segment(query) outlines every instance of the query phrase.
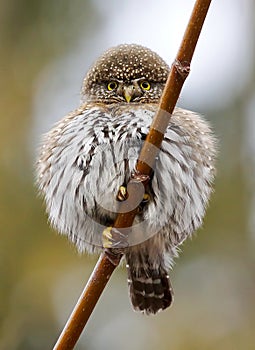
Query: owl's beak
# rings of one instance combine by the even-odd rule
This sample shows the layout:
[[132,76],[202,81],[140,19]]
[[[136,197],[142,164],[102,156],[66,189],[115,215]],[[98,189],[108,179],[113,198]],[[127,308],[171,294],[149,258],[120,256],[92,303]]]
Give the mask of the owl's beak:
[[128,103],[130,102],[134,94],[134,86],[132,85],[130,86],[124,86],[123,91],[123,95],[125,99]]

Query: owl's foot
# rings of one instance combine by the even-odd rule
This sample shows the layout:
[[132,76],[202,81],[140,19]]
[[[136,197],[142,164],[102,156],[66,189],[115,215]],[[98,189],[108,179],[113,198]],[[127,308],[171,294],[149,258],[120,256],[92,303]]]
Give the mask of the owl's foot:
[[102,234],[102,243],[104,248],[111,248],[112,246],[112,235],[111,233],[112,227],[108,227],[105,229],[104,230]]
[[103,231],[102,236],[102,242],[103,248],[108,249],[123,249],[128,247],[128,233],[124,232],[122,232],[116,228],[112,227],[108,227]]
[[128,196],[127,189],[125,186],[120,186],[117,196],[117,199],[120,201],[124,201],[126,200]]
[[[127,189],[125,186],[120,186],[117,196],[117,199],[120,201],[124,201],[128,198],[128,194]],[[141,204],[146,204],[150,199],[150,195],[148,193],[144,193],[143,198]]]
[[142,204],[144,204],[148,202],[149,202],[150,198],[150,195],[148,193],[144,193],[143,197]]

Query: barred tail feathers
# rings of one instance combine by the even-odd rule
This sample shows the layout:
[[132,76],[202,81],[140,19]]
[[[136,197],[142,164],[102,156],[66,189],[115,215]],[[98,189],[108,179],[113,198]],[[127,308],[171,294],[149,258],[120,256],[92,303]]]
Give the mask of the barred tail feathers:
[[146,269],[142,266],[134,268],[132,266],[132,261],[131,263],[127,257],[128,282],[131,302],[133,306],[134,310],[142,312],[148,315],[151,314],[155,314],[161,310],[163,310],[170,306],[173,300],[173,292],[170,281],[169,276],[165,268],[158,266],[159,267],[146,265]]

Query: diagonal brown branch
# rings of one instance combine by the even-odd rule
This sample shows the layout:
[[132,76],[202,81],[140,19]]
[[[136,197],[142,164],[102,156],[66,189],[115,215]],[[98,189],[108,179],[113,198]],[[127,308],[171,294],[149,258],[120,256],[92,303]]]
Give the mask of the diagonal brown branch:
[[[146,186],[149,178],[158,152],[164,137],[164,134],[168,125],[185,80],[189,73],[191,60],[207,13],[212,0],[197,0],[192,13],[180,47],[176,58],[173,64],[165,87],[162,95],[158,110],[154,118],[145,142],[141,150],[139,158],[136,165],[136,172],[132,177],[128,187],[129,199],[129,203],[131,210],[127,212],[121,210],[121,206],[126,206],[125,202],[121,203],[119,212],[113,227],[120,230],[131,227],[137,212],[137,207],[132,205],[135,196],[136,188],[135,184],[139,182]],[[122,250],[105,249],[101,255],[95,268],[59,338],[53,350],[68,350],[73,349],[95,306],[107,283],[111,275],[122,258]]]

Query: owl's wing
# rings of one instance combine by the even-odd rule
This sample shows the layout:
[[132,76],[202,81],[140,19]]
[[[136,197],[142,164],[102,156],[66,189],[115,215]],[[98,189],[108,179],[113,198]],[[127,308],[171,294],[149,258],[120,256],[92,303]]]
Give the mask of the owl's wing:
[[212,189],[212,182],[214,178],[215,172],[214,164],[216,151],[215,140],[208,123],[200,116],[192,112],[177,108],[174,113],[164,138],[160,152],[157,160],[152,183],[152,187],[154,195],[154,202],[148,207],[148,217],[152,217],[157,218],[151,224],[162,229],[171,233],[171,239],[174,244],[179,244],[196,229],[201,226],[205,211]]
[[92,241],[92,232],[97,232],[98,228],[93,227],[92,213],[87,209],[94,207],[93,190],[90,183],[86,179],[90,171],[90,166],[101,138],[103,137],[97,125],[98,118],[105,118],[102,108],[94,108],[90,105],[85,105],[71,113],[58,122],[43,138],[39,153],[37,164],[37,183],[40,191],[45,199],[46,207],[51,223],[59,232],[67,234],[82,250],[88,241]]

